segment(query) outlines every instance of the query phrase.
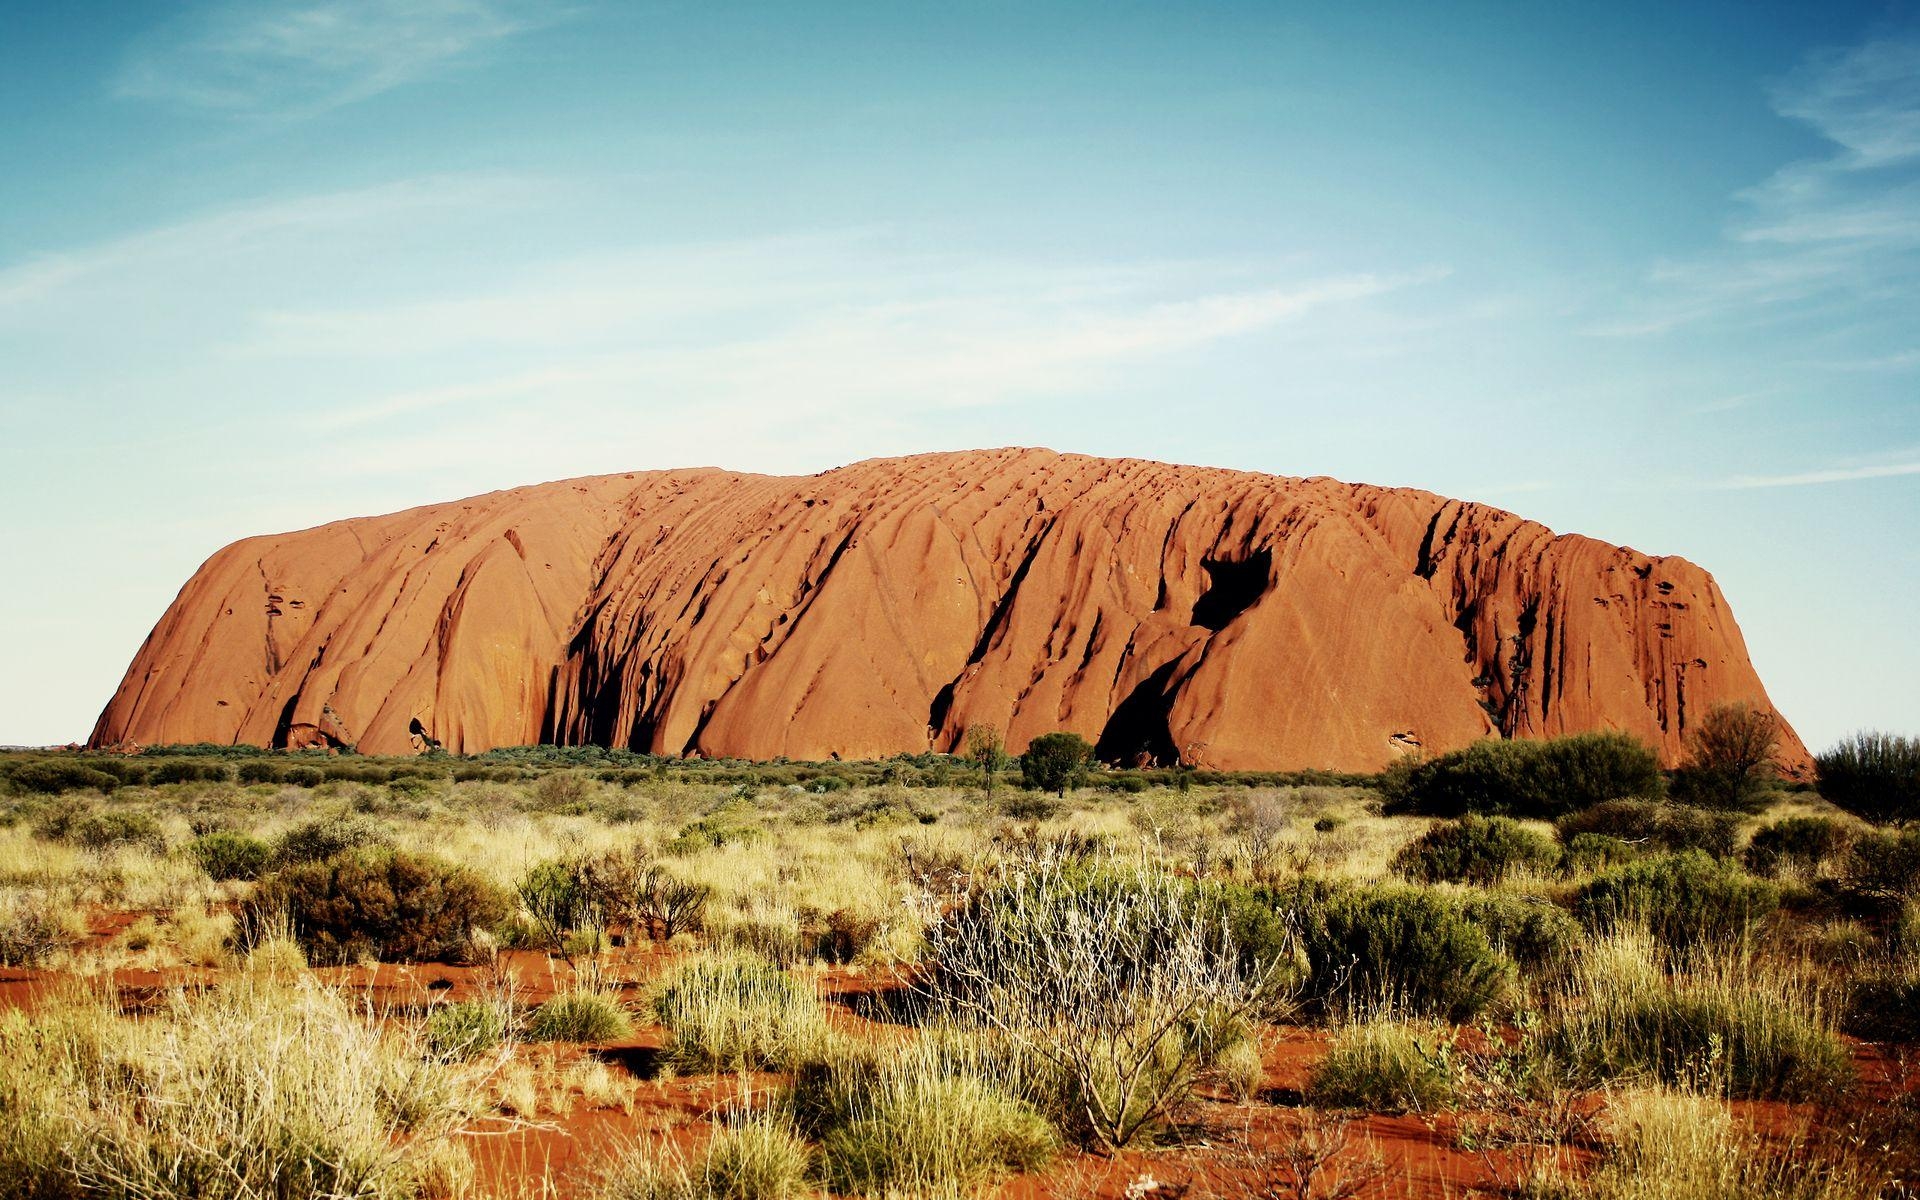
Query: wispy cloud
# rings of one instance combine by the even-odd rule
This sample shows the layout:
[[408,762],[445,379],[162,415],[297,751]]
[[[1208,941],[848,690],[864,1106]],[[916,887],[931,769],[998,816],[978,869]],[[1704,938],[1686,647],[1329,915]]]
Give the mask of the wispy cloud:
[[[1170,379],[1236,354],[1276,356],[1279,338],[1301,348],[1353,341],[1356,321],[1370,332],[1385,306],[1372,301],[1442,279],[1444,271],[1338,271],[1259,263],[1149,258],[1082,261],[997,257],[881,227],[711,242],[583,242],[570,232],[601,212],[592,186],[526,178],[451,176],[247,205],[0,269],[0,360],[11,355],[15,389],[57,386],[106,413],[135,378],[151,406],[223,431],[245,428],[301,437],[303,471],[325,478],[443,480],[441,487],[723,458],[729,465],[790,465],[937,443],[937,428],[965,443],[990,441],[1040,406],[1136,392],[1142,378]],[[476,245],[514,245],[513,256],[474,259]]]
[[1920,281],[1920,34],[1907,34],[1813,55],[1772,90],[1772,106],[1778,114],[1807,125],[1832,145],[1824,156],[1784,165],[1771,176],[1734,197],[1738,208],[1726,227],[1722,244],[1696,257],[1663,263],[1648,274],[1643,290],[1623,310],[1597,323],[1590,332],[1615,336],[1650,335],[1709,320],[1766,321],[1792,315],[1806,304],[1867,301],[1879,307],[1913,292]]
[[136,48],[113,83],[116,94],[238,114],[286,116],[310,115],[364,99],[435,74],[475,58],[502,41],[562,15],[561,7],[518,0],[270,0],[264,3],[228,3],[202,8],[162,27]]
[[1715,485],[1723,489],[1742,490],[1820,485],[1920,475],[1920,461],[1849,466],[1775,475],[1746,475],[1736,476]]
[[450,213],[519,208],[553,190],[542,180],[517,176],[462,175],[426,177],[371,187],[241,204],[80,249],[50,254],[0,268],[0,318],[10,309],[24,309],[96,285],[115,290],[159,284],[190,294],[198,278],[231,260],[285,262],[285,251],[317,239],[360,235],[400,223],[418,227]]

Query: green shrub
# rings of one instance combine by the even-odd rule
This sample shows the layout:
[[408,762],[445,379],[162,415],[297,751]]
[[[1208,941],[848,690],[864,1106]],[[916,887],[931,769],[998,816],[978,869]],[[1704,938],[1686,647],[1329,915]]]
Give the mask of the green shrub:
[[139,846],[157,852],[164,852],[167,847],[166,837],[154,815],[145,811],[122,809],[109,809],[89,813],[70,824],[64,840],[87,849],[104,850],[119,846]]
[[326,776],[320,769],[310,766],[294,766],[284,769],[280,781],[291,786],[309,788],[318,787],[326,781]]
[[1563,871],[1570,877],[1600,872],[1633,860],[1640,856],[1640,848],[1634,844],[1614,836],[1589,832],[1579,832],[1565,838],[1562,860]]
[[1436,825],[1396,853],[1390,867],[1398,874],[1417,883],[1455,882],[1493,885],[1516,870],[1550,871],[1559,864],[1560,850],[1554,843],[1511,818],[1467,815],[1453,822]]
[[1033,738],[1020,758],[1021,779],[1024,787],[1042,792],[1053,792],[1063,797],[1067,789],[1083,783],[1093,757],[1094,747],[1078,734],[1059,732],[1043,734]]
[[1632,924],[1644,924],[1661,943],[1676,948],[1742,943],[1777,909],[1780,899],[1778,888],[1696,851],[1639,860],[1605,873],[1585,884],[1574,897],[1574,912],[1589,929],[1608,931]]
[[790,1069],[814,1052],[826,1036],[825,1016],[817,996],[784,970],[764,960],[745,955],[699,958],[678,968],[659,985],[653,1000],[654,1011],[669,1033],[668,1056],[679,1067],[689,1070]]
[[1815,871],[1827,864],[1841,859],[1853,845],[1854,834],[1844,822],[1822,817],[1792,817],[1774,823],[1756,831],[1745,853],[1747,866],[1756,873],[1770,877],[1779,875],[1782,870]]
[[1323,1059],[1312,1070],[1305,1096],[1316,1107],[1362,1109],[1371,1112],[1393,1113],[1433,1111],[1453,1104],[1457,1090],[1452,1046],[1440,1029],[1430,1029],[1423,1034],[1403,1022],[1379,1017],[1342,1029]]
[[507,1015],[502,1004],[476,1000],[453,1003],[434,1008],[427,1020],[427,1039],[434,1052],[449,1060],[469,1060],[492,1050],[504,1039],[507,1029]]
[[1847,857],[1844,872],[1846,885],[1856,893],[1881,900],[1895,901],[1920,897],[1920,828],[1902,830],[1899,834],[1876,831],[1857,838]]
[[190,843],[188,851],[201,868],[215,881],[245,880],[250,881],[256,879],[273,858],[273,849],[265,842],[245,835],[228,832],[215,832],[203,836]]
[[1819,793],[1836,806],[1872,822],[1903,824],[1920,820],[1920,739],[1878,732],[1860,732],[1845,739],[1816,759]]
[[232,771],[226,764],[216,761],[202,761],[171,759],[154,764],[148,774],[147,782],[153,785],[175,784],[194,782],[229,782],[232,778]]
[[1411,1014],[1467,1021],[1506,991],[1513,966],[1493,949],[1485,931],[1468,918],[1461,901],[1426,888],[1384,886],[1360,889],[1330,889],[1294,907],[1307,964],[1306,994],[1325,1008],[1370,1008],[1384,1001]]
[[434,858],[391,850],[350,851],[318,863],[298,863],[263,878],[255,903],[265,911],[285,913],[303,949],[315,963],[349,963],[368,956],[385,961],[455,961],[464,952],[472,931],[497,924],[508,912],[503,895],[475,872]]
[[1738,815],[1670,804],[1623,800],[1604,803],[1561,818],[1556,824],[1559,835],[1570,848],[1574,840],[1584,835],[1596,835],[1614,839],[1636,849],[1675,853],[1698,849],[1722,859],[1734,854],[1742,819]]
[[559,994],[540,1005],[530,1017],[526,1031],[527,1040],[538,1042],[598,1043],[627,1037],[632,1031],[631,1019],[615,997],[605,992],[581,989]]
[[283,767],[278,763],[265,759],[252,759],[236,765],[235,774],[237,781],[243,784],[278,783],[284,780]]
[[1464,917],[1482,930],[1495,950],[1510,958],[1527,977],[1550,979],[1563,976],[1572,965],[1583,935],[1578,921],[1565,909],[1539,898],[1498,892],[1464,898],[1461,910]]
[[17,786],[27,791],[45,794],[53,794],[90,789],[108,793],[122,783],[117,776],[80,762],[41,760],[26,763],[16,768],[10,777]]
[[349,851],[382,847],[389,843],[389,833],[377,822],[357,815],[340,815],[309,820],[285,832],[276,844],[274,857],[277,864],[288,865],[326,861]]
[[1486,740],[1403,770],[1389,786],[1387,810],[1453,818],[1470,812],[1547,819],[1621,797],[1658,797],[1663,782],[1655,752],[1634,737],[1618,733],[1592,733],[1545,740]]
[[1884,972],[1870,975],[1854,980],[1849,988],[1843,1026],[1846,1032],[1864,1040],[1911,1044],[1920,1042],[1920,976],[1910,972]]

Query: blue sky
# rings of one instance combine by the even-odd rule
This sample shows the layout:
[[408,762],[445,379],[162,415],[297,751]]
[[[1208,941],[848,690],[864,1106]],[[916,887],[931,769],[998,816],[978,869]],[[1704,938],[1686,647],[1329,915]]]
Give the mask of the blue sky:
[[1920,728],[1920,10],[1910,4],[1318,5],[1242,4],[535,4],[501,0],[316,0],[213,4],[0,3],[0,484],[11,553],[0,601],[0,743],[83,738],[137,646],[194,567],[230,539],[579,473],[704,464],[798,473],[885,454],[1017,444],[1425,487],[1710,568],[1723,583],[1777,703],[1816,746],[1856,727]]

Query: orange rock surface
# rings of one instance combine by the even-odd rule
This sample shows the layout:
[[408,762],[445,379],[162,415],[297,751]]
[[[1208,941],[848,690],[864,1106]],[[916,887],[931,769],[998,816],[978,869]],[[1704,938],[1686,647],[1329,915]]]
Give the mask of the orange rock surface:
[[[1769,705],[1730,610],[1710,575],[1695,565],[1552,531],[1500,510],[1418,491],[1021,449],[874,460],[804,478],[697,469],[586,477],[238,542],[218,552],[192,577],[149,637],[93,731],[92,744],[211,741],[280,746],[355,744],[365,753],[406,753],[426,734],[457,753],[545,741],[748,758],[867,758],[958,746],[972,723],[996,725],[1016,752],[1038,733],[1071,729],[1096,742],[1109,761],[1156,760],[1227,769],[1377,769],[1408,748],[1438,753],[1493,734],[1530,738],[1605,728],[1635,733],[1677,760],[1690,720],[1726,700]],[[1806,750],[1789,733],[1788,762],[1804,763]]]

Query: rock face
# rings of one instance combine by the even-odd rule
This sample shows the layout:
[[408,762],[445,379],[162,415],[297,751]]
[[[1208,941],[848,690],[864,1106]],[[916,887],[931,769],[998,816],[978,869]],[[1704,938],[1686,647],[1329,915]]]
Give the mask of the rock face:
[[[973,723],[996,725],[1016,752],[1037,733],[1071,729],[1098,743],[1103,758],[1242,769],[1374,770],[1410,748],[1437,754],[1491,734],[1532,738],[1601,728],[1630,731],[1677,759],[1690,722],[1720,701],[1768,702],[1720,589],[1702,568],[1548,530],[1505,512],[1412,490],[1014,449],[869,461],[810,477],[771,477],[703,469],[607,476],[540,485],[229,545],[196,572],[149,637],[93,731],[92,744],[208,741],[280,746],[354,744],[367,753],[405,753],[431,736],[456,753],[544,741],[752,758],[866,758],[958,746]],[[1803,764],[1806,750],[1789,734],[1788,761]]]

